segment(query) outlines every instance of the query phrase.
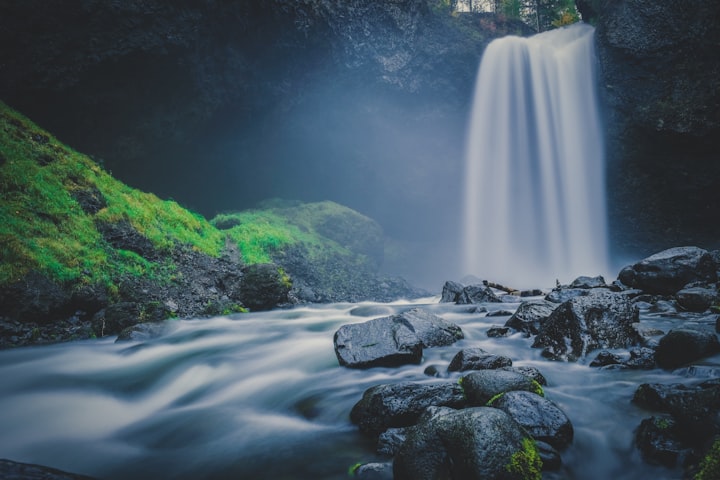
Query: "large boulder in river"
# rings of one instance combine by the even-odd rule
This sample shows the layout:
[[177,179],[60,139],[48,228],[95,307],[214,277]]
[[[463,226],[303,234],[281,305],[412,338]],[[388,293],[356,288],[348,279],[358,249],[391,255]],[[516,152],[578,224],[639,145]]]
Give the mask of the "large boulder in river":
[[378,385],[370,388],[364,392],[363,396],[353,407],[350,414],[350,418],[353,423],[358,425],[361,431],[376,435],[389,428],[406,427],[415,424],[420,416],[429,406],[445,406],[455,408],[464,407],[467,403],[462,387],[456,382],[446,382],[430,384],[421,384],[409,382],[402,383]]
[[432,313],[417,308],[400,314],[375,319],[362,323],[342,325],[334,334],[334,349],[340,365],[352,368],[368,368],[376,366],[396,366],[404,364],[417,363],[421,361],[423,347],[430,347],[450,345],[464,336],[458,325],[447,322]]
[[525,391],[510,391],[494,399],[489,405],[502,410],[507,413],[517,422],[536,440],[542,441],[560,449],[568,446],[573,441],[574,431],[572,424],[567,416],[556,404],[537,394]]
[[509,357],[490,353],[480,348],[477,347],[473,348],[466,348],[458,352],[451,361],[447,369],[450,372],[455,371],[478,370],[489,370],[512,366],[512,361]]
[[474,407],[455,412],[443,411],[409,430],[407,438],[394,458],[393,472],[395,480],[427,480],[444,479],[485,480],[497,479],[510,480],[541,479],[541,462],[534,442],[521,427],[506,413],[497,409],[485,407]]
[[664,295],[673,295],[689,283],[698,281],[713,282],[717,280],[716,265],[709,252],[701,248],[689,246],[671,248],[655,254],[621,270],[618,277],[623,284],[631,287],[640,289],[648,293]]
[[457,282],[451,281],[446,281],[443,287],[440,302],[443,303],[456,303],[463,291],[464,287],[463,285]]
[[720,343],[715,333],[711,331],[683,328],[679,328],[672,330],[660,339],[655,354],[655,359],[659,367],[666,369],[671,369],[679,367],[685,364],[714,354],[720,352]]
[[544,348],[543,356],[557,360],[575,360],[598,348],[624,348],[640,343],[641,338],[633,325],[639,318],[638,310],[625,295],[614,293],[602,289],[598,289],[585,296],[576,297],[560,305],[543,324],[532,346],[536,348]]
[[531,335],[535,335],[539,332],[541,324],[549,317],[558,305],[546,300],[533,301],[523,302],[505,324],[505,326],[511,327],[516,330]]
[[697,286],[699,287],[692,287],[684,288],[675,294],[675,298],[679,306],[691,312],[704,312],[713,304],[718,301],[718,291],[714,288],[706,288]]
[[461,379],[461,383],[468,401],[472,405],[482,406],[498,395],[511,391],[528,391],[540,395],[544,394],[542,388],[538,382],[527,376],[516,371],[502,370],[480,370],[468,374]]
[[500,303],[501,301],[490,288],[484,285],[470,285],[464,287],[456,302],[458,304],[468,304],[491,303]]

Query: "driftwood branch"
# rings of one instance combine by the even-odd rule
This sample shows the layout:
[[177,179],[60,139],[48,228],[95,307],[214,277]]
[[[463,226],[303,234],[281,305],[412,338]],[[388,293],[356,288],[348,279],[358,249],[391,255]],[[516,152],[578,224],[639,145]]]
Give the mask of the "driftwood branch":
[[483,280],[483,284],[488,287],[503,291],[513,295],[518,295],[521,293],[519,290],[499,284],[485,280]]

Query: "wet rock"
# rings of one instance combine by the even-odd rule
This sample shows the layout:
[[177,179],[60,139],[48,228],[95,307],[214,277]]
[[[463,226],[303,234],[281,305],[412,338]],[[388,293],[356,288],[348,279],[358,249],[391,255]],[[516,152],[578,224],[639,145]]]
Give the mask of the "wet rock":
[[715,435],[720,434],[720,379],[716,378],[695,385],[673,384],[641,384],[635,392],[632,401],[642,407],[651,410],[671,414],[676,422],[676,432],[679,438],[684,442],[692,444],[699,444]]
[[362,323],[344,325],[337,330],[334,337],[335,352],[340,365],[352,368],[368,368],[376,366],[396,366],[404,364],[417,363],[421,361],[423,347],[431,347],[448,345],[463,337],[461,329],[456,325],[445,321],[433,314],[420,309],[415,309],[396,315],[375,319]]
[[509,336],[511,330],[509,327],[499,326],[493,326],[488,329],[486,333],[488,337],[493,338],[499,338]]
[[165,322],[160,322],[156,323],[141,323],[126,328],[121,331],[116,340],[116,343],[126,341],[144,341],[160,337],[167,332],[169,325]]
[[589,289],[594,288],[607,287],[604,277],[600,276],[593,277],[585,276],[581,276],[577,278],[569,285],[570,289]]
[[448,367],[449,372],[455,371],[478,370],[490,370],[505,367],[512,366],[512,361],[509,357],[492,354],[480,348],[467,348],[458,352],[451,361]]
[[543,348],[543,356],[557,360],[575,360],[594,350],[601,348],[626,348],[640,342],[641,338],[632,325],[638,321],[638,311],[626,296],[601,289],[595,289],[588,295],[574,298],[558,306],[542,325],[532,347]]
[[574,288],[559,288],[551,291],[545,298],[546,301],[558,304],[563,303],[569,300],[578,296],[586,295],[589,293],[588,289]]
[[395,457],[393,467],[394,479],[399,480],[425,480],[449,478],[469,480],[490,479],[539,479],[541,465],[534,442],[512,418],[501,410],[485,407],[476,407],[434,417],[410,429],[406,440]]
[[660,367],[666,369],[672,369],[716,353],[720,352],[720,344],[716,334],[710,331],[697,330],[686,328],[673,329],[660,339],[655,354],[655,359]]
[[464,286],[458,282],[450,281],[446,281],[443,287],[440,302],[445,303],[449,302],[452,303],[456,303],[460,297],[463,291]]
[[598,353],[593,361],[588,365],[591,367],[603,367],[613,365],[620,365],[623,363],[623,359],[620,355],[610,352],[606,350],[603,350]]
[[523,302],[512,316],[506,321],[505,326],[510,327],[518,331],[523,332],[529,335],[536,335],[539,331],[542,324],[552,313],[558,305],[548,301],[543,300]]
[[697,247],[675,247],[655,254],[632,265],[624,268],[619,274],[619,279],[622,283],[631,287],[638,288],[648,293],[664,295],[673,295],[689,283],[697,281],[712,282],[717,281],[716,265],[708,251]]
[[647,370],[655,368],[656,361],[655,356],[655,350],[645,347],[630,348],[630,358],[624,363],[628,368],[635,369],[645,369]]
[[142,306],[134,302],[120,302],[108,306],[94,315],[92,321],[93,330],[98,337],[110,335],[116,335],[125,329],[131,327],[141,321]]
[[613,353],[606,350],[600,351],[595,358],[589,365],[591,367],[602,367],[615,366],[633,369],[651,369],[655,367],[655,350],[645,347],[636,347],[629,350],[629,356]]
[[351,469],[351,473],[352,477],[362,480],[393,480],[392,463],[381,463],[373,462],[375,463],[361,464]]
[[437,365],[429,365],[424,369],[423,373],[428,376],[433,377],[442,377],[444,374],[443,370]]
[[458,298],[456,303],[461,304],[497,303],[501,303],[501,299],[497,297],[489,287],[482,285],[470,285],[465,287],[464,287]]
[[554,471],[559,469],[562,465],[562,460],[560,454],[552,445],[536,440],[536,447],[542,463],[542,471]]
[[251,310],[268,310],[288,302],[288,293],[292,287],[292,283],[290,279],[278,265],[269,263],[267,264],[256,264],[245,266],[242,270],[243,275],[239,285],[241,302]]
[[390,456],[394,456],[406,439],[407,435],[407,427],[401,428],[389,428],[380,434],[378,438],[377,453]]
[[542,373],[536,367],[528,366],[513,366],[511,367],[503,367],[499,370],[509,371],[519,373],[537,382],[539,385],[544,386],[548,384],[546,379]]
[[682,457],[687,456],[691,449],[681,441],[678,435],[676,423],[672,417],[653,417],[642,420],[635,434],[635,442],[645,461],[652,464],[662,465],[669,468],[675,467],[678,463],[678,459]]
[[510,316],[514,313],[513,312],[506,310],[498,310],[487,313],[486,317],[495,317],[506,316]]
[[463,408],[467,403],[462,387],[454,382],[447,382],[428,384],[421,384],[409,382],[402,383],[377,385],[365,391],[362,398],[353,407],[350,414],[351,421],[359,426],[360,430],[364,432],[377,435],[389,428],[405,427],[415,424],[422,413],[430,406],[446,406],[454,408]]
[[526,376],[520,373],[506,370],[480,370],[468,374],[463,377],[461,383],[468,401],[472,405],[486,405],[488,401],[497,395],[512,391],[526,391],[541,394],[542,390],[537,382]]
[[419,308],[415,308],[399,315],[408,321],[421,341],[424,347],[433,347],[450,345],[463,338],[464,335],[460,327],[453,323],[444,321],[441,317]]
[[8,480],[93,480],[92,477],[70,473],[49,467],[34,464],[20,463],[5,459],[0,459],[0,478]]
[[488,405],[506,412],[536,440],[545,442],[556,448],[561,449],[566,447],[573,441],[574,429],[567,415],[555,404],[549,400],[534,393],[523,391],[510,391],[492,400]]
[[678,304],[684,309],[693,312],[703,312],[716,302],[718,298],[716,290],[711,288],[695,287],[691,287],[689,288],[684,288],[675,294],[675,298]]

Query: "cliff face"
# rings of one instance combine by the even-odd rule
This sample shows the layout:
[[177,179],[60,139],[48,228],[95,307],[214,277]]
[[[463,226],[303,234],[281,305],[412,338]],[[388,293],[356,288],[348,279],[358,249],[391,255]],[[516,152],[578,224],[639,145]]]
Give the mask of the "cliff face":
[[[224,209],[244,208],[270,196],[320,201],[329,198],[362,210],[389,230],[437,204],[452,205],[457,199],[438,186],[457,179],[461,167],[465,120],[477,66],[483,47],[493,38],[509,33],[528,33],[524,24],[481,15],[453,15],[443,2],[433,0],[353,1],[329,0],[228,2],[215,0],[149,0],[64,2],[59,0],[30,0],[0,4],[0,43],[13,47],[0,49],[0,98],[45,126],[64,141],[102,161],[121,180],[164,197],[170,196],[208,216]],[[437,230],[418,220],[414,226],[418,234],[433,235]],[[392,164],[395,170],[378,173],[382,167]],[[408,204],[416,209],[413,215],[406,213]]]
[[619,253],[647,253],[676,244],[699,244],[716,248],[720,239],[720,225],[717,221],[717,212],[720,207],[720,191],[717,187],[720,171],[720,5],[714,0],[703,0],[690,3],[643,0],[578,2],[591,17],[594,13],[597,26],[597,46],[601,69],[601,88],[605,103],[608,140],[607,153],[609,164],[608,178],[613,239]]

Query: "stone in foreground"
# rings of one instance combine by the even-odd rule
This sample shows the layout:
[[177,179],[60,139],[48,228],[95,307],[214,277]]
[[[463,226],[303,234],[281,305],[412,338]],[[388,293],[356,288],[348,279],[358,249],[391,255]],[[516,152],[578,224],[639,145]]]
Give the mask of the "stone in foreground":
[[641,338],[633,326],[638,320],[639,312],[626,296],[601,289],[594,289],[590,294],[573,298],[557,307],[543,324],[532,346],[536,348],[544,348],[543,356],[555,360],[577,360],[593,350],[604,348],[626,348],[640,343]]
[[435,315],[420,309],[413,309],[397,315],[374,319],[363,323],[342,325],[336,332],[334,338],[335,352],[340,365],[352,368],[367,368],[379,366],[392,367],[406,364],[421,363],[423,347],[430,347],[450,345],[464,336],[458,325],[447,322]]
[[541,479],[541,461],[534,442],[521,427],[511,417],[501,410],[487,407],[475,407],[453,412],[443,411],[410,429],[406,440],[394,458],[393,471],[395,480],[428,480],[445,479],[486,480],[501,479],[506,480]]

